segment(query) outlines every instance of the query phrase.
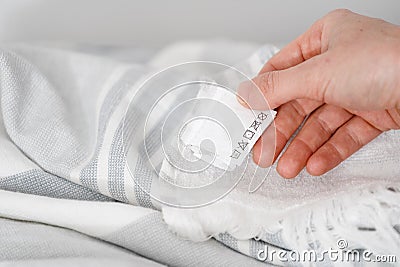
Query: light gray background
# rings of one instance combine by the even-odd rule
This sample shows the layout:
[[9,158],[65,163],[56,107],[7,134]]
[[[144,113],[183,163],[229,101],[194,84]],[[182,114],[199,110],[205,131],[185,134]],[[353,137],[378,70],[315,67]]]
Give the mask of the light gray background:
[[205,39],[226,38],[235,40],[280,43],[286,43],[308,28],[312,22],[331,10],[344,7],[370,16],[379,17],[400,25],[400,1],[396,0],[323,1],[319,0],[205,0],[201,1],[179,0],[145,0],[141,1],[125,0],[0,0],[0,42],[11,41],[31,41],[35,40],[79,42],[101,44],[135,45],[157,47],[173,41],[185,39]]

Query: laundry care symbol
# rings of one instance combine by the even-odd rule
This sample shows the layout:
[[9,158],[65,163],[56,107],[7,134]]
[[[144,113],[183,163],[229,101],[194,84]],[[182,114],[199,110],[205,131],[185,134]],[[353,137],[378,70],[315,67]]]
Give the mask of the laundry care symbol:
[[[254,137],[255,133],[264,120],[268,118],[268,115],[262,112],[260,112],[257,116],[257,117],[243,134],[243,137],[249,140],[250,140]],[[235,159],[239,158],[242,152],[240,151],[245,151],[246,148],[249,143],[246,141],[242,140],[238,142],[238,147],[235,148],[232,153],[230,157]]]
[[229,156],[235,159],[238,159],[240,157],[241,153],[238,149],[240,148],[242,151],[246,151],[245,150],[248,144],[248,142],[242,140],[238,142],[238,144],[239,148],[238,146],[237,148],[233,150],[232,154],[233,155]]
[[242,152],[240,152],[236,149],[235,148],[230,157],[236,159],[238,159],[240,157],[241,153]]
[[250,127],[251,128],[252,128],[257,131],[257,130],[262,123],[263,122],[260,122],[256,120],[254,121],[253,122]]
[[[257,119],[256,118],[245,132],[244,131],[243,137],[248,138],[246,139],[251,140],[255,134],[256,133],[249,129],[253,129],[255,131],[257,131],[259,127],[266,118],[267,120],[268,115],[262,112],[258,114]],[[262,121],[260,121],[256,120],[258,119]]]
[[247,139],[251,140],[255,134],[256,133],[250,130],[246,130],[244,134],[243,133],[243,137],[247,138]]
[[248,142],[241,140],[243,141],[239,141],[238,144],[240,148],[244,151],[248,144]]
[[259,119],[263,121],[266,119],[267,119],[268,115],[262,112],[256,117]]

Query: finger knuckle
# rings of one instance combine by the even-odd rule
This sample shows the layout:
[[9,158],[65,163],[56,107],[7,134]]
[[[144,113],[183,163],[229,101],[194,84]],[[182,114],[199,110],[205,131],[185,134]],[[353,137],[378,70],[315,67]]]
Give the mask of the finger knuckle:
[[322,19],[325,23],[333,23],[333,22],[342,20],[345,16],[347,16],[352,13],[350,10],[346,9],[336,9],[326,14]]
[[341,8],[340,9],[336,9],[330,12],[329,15],[340,16],[344,16],[349,14],[352,13],[349,9]]
[[277,88],[278,87],[279,79],[279,72],[275,71],[271,71],[273,72],[268,72],[262,75],[260,85],[261,83],[261,90],[264,94],[268,93],[269,94],[273,94],[276,87]]
[[[364,145],[364,142],[356,132],[349,127],[345,127],[344,130],[344,132],[348,139],[353,144],[358,147],[360,147]],[[349,154],[348,152],[347,154]]]

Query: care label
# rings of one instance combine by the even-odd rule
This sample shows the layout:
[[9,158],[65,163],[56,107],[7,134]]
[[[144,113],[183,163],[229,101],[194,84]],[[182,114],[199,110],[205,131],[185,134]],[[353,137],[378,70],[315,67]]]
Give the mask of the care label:
[[236,94],[217,84],[208,84],[201,87],[197,96],[198,103],[194,110],[193,119],[185,125],[181,132],[179,138],[184,148],[192,151],[195,157],[209,163],[218,168],[230,171],[241,165],[257,141],[263,133],[273,121],[276,114],[275,110],[253,110],[243,107],[237,100]]

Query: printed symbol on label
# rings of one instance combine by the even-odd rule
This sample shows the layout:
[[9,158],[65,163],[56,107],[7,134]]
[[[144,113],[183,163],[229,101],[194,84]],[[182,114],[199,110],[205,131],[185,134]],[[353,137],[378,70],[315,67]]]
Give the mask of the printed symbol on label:
[[244,151],[248,144],[248,142],[241,140],[243,141],[239,141],[238,144],[240,148]]
[[255,134],[255,133],[249,130],[246,130],[244,134],[243,133],[243,137],[247,138],[247,139],[251,140]]
[[256,119],[254,122],[253,120],[253,122],[249,128],[254,128],[252,129],[257,130],[262,123],[257,121]]
[[268,115],[266,115],[266,114],[261,112],[257,117],[258,119],[263,120],[267,119]]
[[233,151],[231,156],[229,157],[236,159],[238,159],[240,157],[241,153],[236,149],[233,150],[235,151]]

